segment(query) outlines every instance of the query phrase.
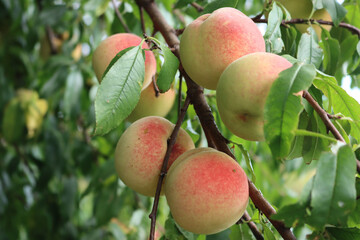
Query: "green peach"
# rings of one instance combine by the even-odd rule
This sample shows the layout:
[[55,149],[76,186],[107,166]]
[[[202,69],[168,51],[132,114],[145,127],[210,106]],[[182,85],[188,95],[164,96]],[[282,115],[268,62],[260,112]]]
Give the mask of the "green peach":
[[140,99],[132,113],[128,116],[127,121],[133,122],[141,118],[149,116],[157,116],[164,117],[168,114],[172,107],[174,103],[176,95],[175,90],[171,87],[166,93],[160,93],[157,97],[155,93],[154,85],[152,83],[141,92]]
[[260,141],[264,141],[264,134],[263,130],[264,120],[264,106],[272,84],[280,72],[292,66],[292,64],[283,57],[270,53],[259,52],[250,54],[238,59],[228,66],[221,76],[218,84],[216,96],[218,109],[222,121],[231,132],[236,135],[247,140]]

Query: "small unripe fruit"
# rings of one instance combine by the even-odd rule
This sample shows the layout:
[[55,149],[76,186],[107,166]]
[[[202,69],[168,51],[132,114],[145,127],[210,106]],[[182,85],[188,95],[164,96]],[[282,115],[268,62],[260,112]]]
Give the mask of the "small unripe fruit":
[[248,203],[249,193],[247,176],[241,167],[234,159],[223,153],[213,149],[207,148],[203,150],[194,149],[187,152],[185,157],[180,156],[178,160],[170,167],[165,183],[165,195],[173,217],[177,223],[183,228],[188,231],[199,234],[213,234],[224,230],[237,222],[242,216]]
[[[141,43],[142,39],[138,36],[133,34],[125,33],[120,33],[111,36],[102,41],[99,45],[94,52],[92,60],[92,64],[97,78],[100,83],[102,79],[102,76],[113,58],[121,51],[129,47],[137,46]],[[143,84],[142,89],[146,88],[150,83],[152,79],[156,72],[156,61],[154,55],[151,51],[145,51],[145,75]],[[149,49],[149,46],[144,42],[142,46],[143,49]]]
[[218,81],[221,74],[230,63],[244,55],[255,52],[265,52],[265,43],[261,33],[254,22],[248,17],[237,9],[231,8],[221,8],[210,14],[206,14],[199,17],[186,27],[180,41],[180,54],[182,65],[189,76],[199,85],[209,89],[215,89]]
[[216,95],[218,110],[221,118],[226,127],[234,134],[247,140],[258,141],[264,141],[264,135],[263,129],[264,121],[264,108],[267,97],[273,82],[276,80],[280,72],[292,66],[292,64],[284,58],[275,54],[258,52],[250,54],[238,59],[228,66],[221,76],[217,87],[217,91]]
[[[152,116],[139,119],[127,128],[120,138],[117,145],[115,153],[115,167],[120,179],[128,186],[139,193],[148,196],[154,196],[156,189],[159,176],[167,148],[167,141],[173,131],[174,125],[165,118]],[[168,163],[168,167],[184,152],[194,148],[194,144],[191,138],[184,129],[180,129],[175,145],[173,147]]]

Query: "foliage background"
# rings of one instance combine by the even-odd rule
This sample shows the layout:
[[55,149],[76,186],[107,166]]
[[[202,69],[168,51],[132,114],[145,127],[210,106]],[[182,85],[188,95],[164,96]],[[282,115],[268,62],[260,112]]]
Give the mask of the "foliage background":
[[[119,182],[113,168],[113,155],[117,140],[129,123],[123,122],[118,128],[103,136],[92,136],[95,126],[94,100],[99,86],[91,66],[91,59],[94,49],[105,36],[126,31],[116,16],[111,0],[57,0],[52,1],[18,0],[0,0],[0,115],[0,236],[0,240],[15,239],[146,239],[150,228],[149,214],[153,200],[137,194]],[[289,204],[299,205],[302,189],[316,171],[318,161],[312,161],[315,155],[320,155],[323,149],[329,151],[329,143],[323,139],[306,136],[300,154],[290,161],[275,161],[267,144],[248,142],[233,136],[220,121],[213,92],[206,91],[207,99],[219,128],[225,137],[242,145],[252,160],[253,171],[243,159],[242,149],[234,145],[233,150],[238,160],[269,202],[278,210]],[[325,73],[334,76],[340,85],[344,75],[351,78],[351,88],[360,86],[359,53],[359,39],[344,28],[334,27],[320,44],[322,54],[319,62],[309,62]],[[219,234],[210,236],[198,236],[188,233],[176,226],[169,213],[165,198],[161,198],[157,226],[158,235],[168,239],[253,239],[246,224],[236,225]],[[156,0],[157,4],[168,23],[176,29],[183,28],[200,14],[189,4],[192,0]],[[131,32],[142,36],[139,8],[133,0],[116,2]],[[285,48],[277,52],[299,58],[300,49],[307,49],[309,45],[300,48],[301,35],[292,27],[290,31],[280,28]],[[190,133],[197,146],[203,146],[207,143],[194,110],[191,106],[182,127]],[[329,238],[334,238],[326,228],[316,228],[308,223],[300,222],[293,230],[298,239],[304,239],[307,234]],[[279,238],[278,234],[250,202],[248,211],[267,239]],[[264,4],[262,0],[244,1],[227,1],[249,16],[255,16],[263,10]],[[348,0],[343,3],[348,12],[343,20],[360,28],[360,4],[358,0]],[[358,235],[360,224],[360,206],[358,197],[355,205],[341,227],[354,228]],[[307,129],[326,134],[325,128],[317,116],[302,114]],[[318,89],[325,90],[318,84],[317,88],[311,87],[310,91],[331,114],[334,108]],[[52,54],[45,36],[50,31],[62,45]],[[359,157],[358,136],[351,136],[348,140]],[[151,20],[145,13],[146,31],[150,36],[154,28]],[[345,133],[349,133],[352,126],[348,121],[339,121]],[[173,122],[177,119],[176,103],[167,118]],[[198,4],[205,6],[212,1],[200,0]],[[314,149],[315,139],[323,148]],[[286,219],[293,214],[294,208],[288,213],[284,212]],[[162,36],[158,33],[154,36],[163,41]],[[184,83],[182,95],[185,96],[186,87]],[[266,39],[271,42],[272,35]]]

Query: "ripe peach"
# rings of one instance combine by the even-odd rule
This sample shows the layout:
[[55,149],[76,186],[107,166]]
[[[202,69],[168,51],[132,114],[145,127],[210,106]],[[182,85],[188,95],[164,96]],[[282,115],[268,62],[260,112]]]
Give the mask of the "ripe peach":
[[133,122],[141,118],[148,116],[157,116],[164,117],[168,114],[172,107],[174,103],[176,94],[174,89],[170,88],[166,93],[160,93],[156,98],[154,87],[152,83],[141,92],[140,99],[132,113],[128,116],[127,121]]
[[[101,82],[103,74],[113,58],[122,50],[130,47],[139,45],[142,39],[138,36],[133,34],[125,33],[120,33],[111,36],[102,41],[99,45],[94,52],[92,60],[92,65],[94,69],[97,78],[99,82]],[[143,85],[143,89],[147,87],[150,83],[152,79],[156,72],[156,61],[154,55],[151,51],[145,51],[145,75]],[[144,42],[142,46],[143,49],[147,49],[150,47]]]
[[[152,116],[139,119],[127,128],[120,138],[117,145],[115,153],[115,168],[121,180],[128,186],[141,194],[148,196],[154,196],[163,161],[167,148],[167,141],[171,134],[175,125],[166,119],[161,117]],[[191,138],[184,129],[180,129],[176,142],[172,150],[168,164],[169,168],[176,158],[186,151],[194,148],[194,144]]]
[[165,183],[165,195],[172,214],[176,222],[183,228],[188,231],[199,234],[211,234],[219,232],[229,227],[234,224],[240,219],[244,212],[248,203],[249,193],[247,176],[239,164],[226,154],[213,149],[206,149],[200,150],[194,149],[185,153],[185,157],[180,156],[178,160],[170,167]]
[[198,84],[206,88],[215,89],[218,81],[221,74],[230,63],[242,56],[254,52],[265,52],[265,43],[261,33],[254,22],[248,17],[237,9],[227,7],[218,9],[211,14],[206,14],[199,17],[186,27],[180,41],[180,55],[182,64],[185,70],[192,79]]
[[264,134],[263,130],[264,120],[264,106],[272,84],[280,72],[292,66],[292,64],[283,57],[271,53],[260,52],[250,54],[238,59],[228,66],[221,76],[217,88],[217,92],[216,96],[218,109],[222,121],[231,132],[236,135],[247,140],[260,141],[264,140]]

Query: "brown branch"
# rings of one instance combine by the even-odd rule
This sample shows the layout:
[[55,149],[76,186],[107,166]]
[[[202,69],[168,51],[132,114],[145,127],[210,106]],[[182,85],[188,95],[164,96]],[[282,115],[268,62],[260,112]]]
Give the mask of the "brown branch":
[[146,34],[146,30],[144,17],[143,12],[143,8],[139,5],[140,18],[141,24],[141,28],[144,35]]
[[248,225],[253,234],[257,240],[263,240],[264,238],[254,222],[251,222],[251,218],[249,214],[248,214],[246,210],[244,214],[242,217],[236,224],[240,224],[244,222],[247,222]]
[[182,95],[182,86],[183,78],[181,74],[181,72],[179,78],[178,94],[178,103],[177,110],[178,108],[178,113],[177,117],[179,118],[179,117],[181,113],[181,109]]
[[155,76],[153,76],[152,79],[153,87],[155,92],[155,96],[158,97],[160,93],[159,89],[156,82]]
[[193,3],[189,3],[199,12],[202,12],[204,9],[202,6],[194,2],[191,2]]
[[[216,125],[210,108],[205,99],[202,88],[196,84],[188,77],[183,69],[180,68],[181,74],[185,77],[188,87],[188,96],[195,109],[205,133],[213,142],[217,149],[228,154],[230,156],[234,158],[234,156],[228,147],[224,138],[221,134]],[[151,0],[136,0],[137,4],[143,7],[149,15],[152,20],[154,27],[160,31],[170,48],[175,48],[174,53],[180,60],[179,53],[179,40],[177,37],[176,32],[166,21],[159,10],[155,2]],[[290,239],[291,240],[296,239],[290,229],[286,227],[284,223],[280,221],[271,220],[270,216],[277,213],[268,201],[263,197],[261,193],[249,179],[248,179],[251,199],[257,208],[264,213],[283,238],[286,240]]]
[[168,160],[169,160],[172,149],[176,141],[176,139],[182,123],[185,117],[186,112],[188,107],[190,103],[190,101],[189,97],[186,97],[183,107],[181,110],[181,113],[174,128],[172,133],[169,138],[167,142],[167,151],[166,151],[158,182],[155,195],[153,206],[152,210],[149,216],[151,220],[150,239],[150,240],[154,240],[156,221],[156,217],[158,206],[161,190],[164,179],[167,173]]
[[321,107],[313,98],[307,91],[303,91],[303,93],[302,97],[305,98],[318,114],[324,123],[328,131],[329,131],[333,134],[336,139],[340,141],[345,142],[344,138],[342,136],[338,130],[336,128],[331,121],[328,116],[328,113],[324,110]]
[[[334,23],[331,21],[320,20],[314,19],[292,19],[287,21],[283,20],[282,19],[281,25],[287,27],[288,24],[302,24],[315,23],[315,22],[320,24],[321,25],[329,25],[334,26]],[[347,29],[354,34],[356,34],[360,40],[360,29],[359,29],[354,26],[347,23],[341,22],[340,24],[339,22],[339,27],[345,28]],[[269,21],[266,19],[259,19],[255,17],[256,18],[252,18],[253,21],[257,23],[266,23]]]
[[112,0],[112,3],[114,7],[115,12],[121,24],[124,28],[127,33],[130,33],[131,32],[124,19],[123,19],[122,15],[118,9],[118,6],[117,8],[115,0]]
[[56,38],[55,34],[50,26],[46,26],[46,36],[49,43],[50,49],[51,56],[52,55],[58,54],[56,53],[58,52],[54,42],[55,37]]
[[[330,115],[323,109],[321,107],[315,100],[308,91],[303,91],[303,93],[302,97],[305,98],[318,114],[324,123],[328,131],[329,131],[333,134],[336,139],[340,141],[345,142],[345,141],[341,134],[340,133],[331,121],[329,117],[333,115]],[[360,161],[358,160],[356,160],[357,167],[357,171],[360,175]]]

